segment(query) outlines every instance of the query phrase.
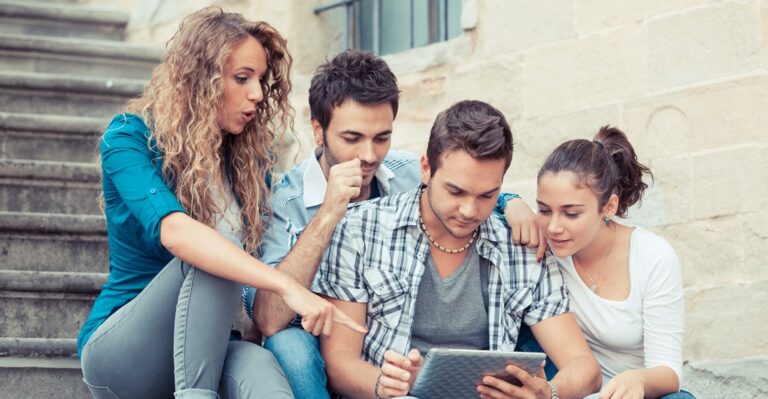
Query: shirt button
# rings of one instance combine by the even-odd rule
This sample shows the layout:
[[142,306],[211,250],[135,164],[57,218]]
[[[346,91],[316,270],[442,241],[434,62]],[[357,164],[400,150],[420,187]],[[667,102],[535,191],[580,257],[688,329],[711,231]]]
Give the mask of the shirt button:
[[157,190],[153,188],[151,190],[150,188],[150,193],[152,194],[156,194]]

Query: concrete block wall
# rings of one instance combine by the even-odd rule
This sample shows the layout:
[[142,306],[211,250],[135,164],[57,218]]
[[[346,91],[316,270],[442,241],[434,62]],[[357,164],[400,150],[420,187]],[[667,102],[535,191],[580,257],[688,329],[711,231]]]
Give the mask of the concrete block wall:
[[[504,188],[518,192],[534,204],[536,171],[549,152],[566,139],[591,137],[602,124],[617,125],[629,134],[641,159],[654,171],[655,181],[641,207],[632,209],[629,222],[647,227],[669,239],[683,263],[687,306],[685,359],[692,362],[768,356],[768,216],[768,0],[556,0],[525,1],[464,0],[465,34],[450,41],[386,56],[401,84],[402,98],[392,146],[423,153],[434,115],[458,100],[472,98],[492,102],[509,117],[517,142],[515,155]],[[287,37],[295,61],[293,103],[296,109],[296,128],[301,146],[291,139],[281,165],[285,168],[311,151],[307,90],[313,69],[340,48],[341,23],[340,12],[314,16],[312,8],[324,2],[291,0],[282,2],[230,0],[207,1],[83,0],[87,3],[134,9],[127,40],[162,45],[175,30],[182,15],[211,3],[272,23]]]

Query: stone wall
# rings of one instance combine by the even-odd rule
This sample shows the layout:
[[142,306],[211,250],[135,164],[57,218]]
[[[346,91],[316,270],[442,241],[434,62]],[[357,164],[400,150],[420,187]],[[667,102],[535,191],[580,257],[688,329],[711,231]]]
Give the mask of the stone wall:
[[[521,193],[531,203],[535,198],[535,174],[548,153],[564,139],[591,137],[602,124],[617,125],[629,134],[641,159],[652,168],[656,180],[641,207],[631,211],[630,222],[648,227],[667,238],[677,250],[683,264],[687,304],[685,358],[690,361],[717,360],[768,355],[768,181],[768,0],[723,1],[707,0],[556,0],[524,1],[464,0],[463,35],[450,41],[385,57],[399,78],[403,95],[392,146],[423,152],[434,115],[457,100],[471,98],[490,101],[509,117],[518,144],[504,188]],[[300,158],[311,150],[306,95],[311,71],[329,55],[341,49],[341,11],[315,16],[311,9],[322,1],[223,1],[213,2],[272,23],[288,37],[295,60],[293,101],[297,111],[296,128],[303,141]],[[133,12],[130,41],[163,43],[175,29],[180,16],[211,1],[164,1],[161,7],[148,0],[89,0],[93,3],[123,6]],[[283,166],[289,165],[295,157],[283,156]]]

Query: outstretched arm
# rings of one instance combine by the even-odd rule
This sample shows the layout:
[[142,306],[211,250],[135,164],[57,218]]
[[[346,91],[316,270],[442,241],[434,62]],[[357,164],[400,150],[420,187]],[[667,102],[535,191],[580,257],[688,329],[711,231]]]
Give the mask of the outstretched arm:
[[[330,170],[327,189],[323,204],[305,229],[296,243],[278,265],[277,269],[294,278],[302,287],[309,288],[317,271],[318,266],[333,234],[334,229],[345,213],[350,200],[358,195],[362,181],[362,173],[359,160],[355,159],[347,162],[334,165]],[[262,333],[268,336],[273,335],[285,328],[295,317],[297,313],[287,306],[280,296],[265,290],[258,290],[253,305],[255,321]],[[273,216],[279,220],[280,215]]]

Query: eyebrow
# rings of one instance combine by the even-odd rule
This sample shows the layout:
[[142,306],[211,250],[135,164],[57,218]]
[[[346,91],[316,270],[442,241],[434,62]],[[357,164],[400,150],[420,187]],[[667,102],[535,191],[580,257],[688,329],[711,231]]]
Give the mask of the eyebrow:
[[[586,205],[582,204],[566,204],[559,207],[568,209],[575,208],[583,207]],[[550,208],[551,207],[547,204],[537,199],[536,201],[538,205],[543,206]]]
[[[352,135],[363,136],[364,134],[360,132],[352,130],[345,130],[338,133],[341,134],[345,134]],[[375,134],[374,135],[374,136],[378,136],[388,134],[392,134],[392,130],[384,130],[386,131],[379,132]]]
[[[446,181],[445,185],[450,188],[463,192],[466,192],[466,190],[452,183]],[[488,195],[493,193],[496,191],[500,190],[500,187],[497,187],[493,189],[485,192],[480,195]]]

